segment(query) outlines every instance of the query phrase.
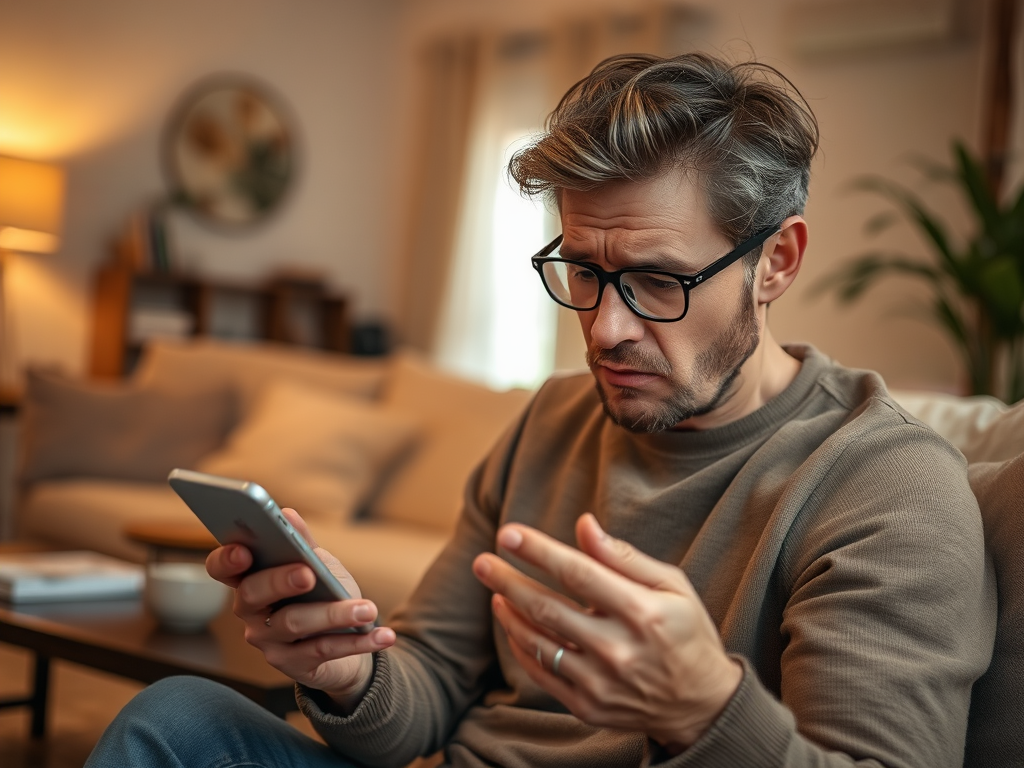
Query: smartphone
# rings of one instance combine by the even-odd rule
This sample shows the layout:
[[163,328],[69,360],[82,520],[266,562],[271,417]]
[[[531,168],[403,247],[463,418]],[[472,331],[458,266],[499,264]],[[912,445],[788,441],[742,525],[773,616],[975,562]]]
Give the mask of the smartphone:
[[[254,560],[250,572],[293,563],[304,563],[312,569],[317,582],[311,591],[279,601],[274,609],[293,602],[329,602],[351,598],[350,594],[314,552],[300,532],[291,525],[265,489],[256,483],[181,469],[173,469],[168,476],[169,484],[218,541],[223,545],[238,543],[248,547]],[[366,625],[338,631],[368,633],[374,625]]]

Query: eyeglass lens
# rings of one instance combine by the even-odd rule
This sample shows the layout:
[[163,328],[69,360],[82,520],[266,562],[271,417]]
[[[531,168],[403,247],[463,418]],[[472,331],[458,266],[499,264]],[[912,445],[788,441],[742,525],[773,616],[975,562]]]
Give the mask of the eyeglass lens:
[[[666,274],[645,272],[627,272],[620,275],[621,294],[634,310],[647,317],[659,319],[675,319],[685,314],[687,303],[686,291],[678,280]],[[600,299],[601,279],[595,271],[582,265],[555,261],[543,263],[542,275],[549,290],[558,301],[571,308],[578,310],[594,310]]]

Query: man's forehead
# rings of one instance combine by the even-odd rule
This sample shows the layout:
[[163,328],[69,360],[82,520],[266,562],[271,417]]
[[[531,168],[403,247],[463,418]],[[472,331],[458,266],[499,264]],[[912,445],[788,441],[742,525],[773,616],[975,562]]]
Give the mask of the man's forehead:
[[681,169],[671,169],[653,178],[637,181],[621,180],[605,183],[588,190],[562,189],[558,196],[558,208],[562,221],[576,219],[590,226],[600,227],[604,221],[608,226],[632,226],[639,229],[645,223],[682,230],[707,230],[716,228],[708,210],[703,191],[688,172]]
[[721,249],[729,240],[719,231],[708,211],[701,192],[687,175],[680,172],[666,174],[640,182],[625,181],[609,183],[588,191],[563,190],[560,196],[560,213],[565,240],[561,251],[563,256],[584,255],[581,251],[596,248],[610,255],[633,256],[645,251],[652,258],[660,251],[676,259],[690,255],[697,259]]

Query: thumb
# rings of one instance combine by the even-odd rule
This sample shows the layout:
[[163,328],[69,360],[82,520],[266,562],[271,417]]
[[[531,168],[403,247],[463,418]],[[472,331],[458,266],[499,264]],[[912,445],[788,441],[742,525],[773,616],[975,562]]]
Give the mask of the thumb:
[[586,513],[579,518],[576,525],[576,535],[580,549],[606,566],[631,580],[653,589],[693,596],[695,591],[680,567],[665,563],[649,556],[627,542],[608,535],[602,528],[592,513]]
[[314,539],[308,526],[300,515],[293,508],[285,508],[281,511],[295,529],[302,535],[318,557],[339,579],[353,597],[361,597],[361,592],[354,578],[337,558],[330,552],[320,547]]
[[310,546],[315,549],[320,547],[315,541],[308,526],[296,510],[289,508],[283,508],[282,512],[289,522],[303,537]]

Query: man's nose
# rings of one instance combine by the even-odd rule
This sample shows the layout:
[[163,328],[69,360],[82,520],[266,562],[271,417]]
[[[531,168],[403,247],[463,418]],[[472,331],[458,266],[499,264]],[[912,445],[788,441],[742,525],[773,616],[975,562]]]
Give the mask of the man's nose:
[[603,348],[613,348],[623,341],[638,341],[643,338],[645,330],[644,322],[627,306],[613,285],[609,284],[604,289],[600,304],[592,311],[596,314],[591,330],[592,342]]

